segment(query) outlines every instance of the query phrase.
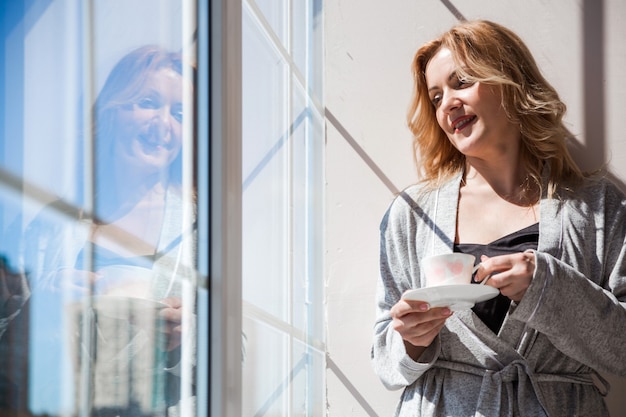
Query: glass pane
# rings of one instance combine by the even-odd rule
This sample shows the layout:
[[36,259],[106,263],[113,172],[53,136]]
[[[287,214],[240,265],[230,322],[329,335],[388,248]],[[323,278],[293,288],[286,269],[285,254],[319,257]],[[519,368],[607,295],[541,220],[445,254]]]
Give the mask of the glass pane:
[[243,327],[246,335],[246,347],[243,369],[243,378],[244,384],[242,393],[243,403],[242,410],[243,416],[250,416],[273,415],[280,416],[287,415],[287,402],[289,390],[289,377],[288,362],[283,359],[288,357],[289,338],[278,328],[267,323],[263,318],[263,314],[255,309],[244,309]]
[[[194,415],[195,404],[198,298],[206,310],[206,291],[198,291],[195,214],[194,143],[194,22],[192,1],[155,0],[72,2],[59,1],[33,2],[0,1],[3,13],[0,83],[3,103],[0,112],[0,371],[0,415],[96,416],[137,416]],[[204,352],[209,342],[201,338]]]
[[[313,3],[309,1],[289,3],[245,0],[244,5],[243,28],[243,120],[242,133],[243,167],[243,254],[242,277],[243,301],[243,325],[245,348],[243,371],[243,415],[317,416],[324,413],[324,380],[323,247],[322,234],[323,200],[323,119],[319,94],[315,96],[316,80],[321,76],[321,60],[312,46],[319,35],[313,22],[318,22]],[[295,42],[293,51],[283,42],[284,38]],[[273,36],[278,27],[284,30],[285,36]],[[267,25],[268,16],[283,19]]]
[[288,6],[289,0],[246,0],[250,7],[257,9],[261,13],[257,14],[255,12],[256,17],[261,20],[268,23],[266,30],[270,31],[279,39],[284,48],[288,48],[288,31],[289,23]]
[[277,317],[285,317],[288,299],[287,260],[284,255],[288,248],[287,236],[289,225],[288,201],[289,135],[285,98],[287,93],[287,68],[276,50],[263,36],[262,30],[244,8],[243,37],[243,95],[251,94],[259,99],[243,99],[242,163],[243,186],[243,272],[243,296],[245,300],[267,309]]

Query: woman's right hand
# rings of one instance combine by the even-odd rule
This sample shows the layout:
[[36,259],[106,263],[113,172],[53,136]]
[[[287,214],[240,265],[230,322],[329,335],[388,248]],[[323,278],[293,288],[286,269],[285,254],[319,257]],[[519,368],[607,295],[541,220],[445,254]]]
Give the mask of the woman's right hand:
[[162,330],[167,338],[167,343],[166,350],[171,351],[181,345],[182,325],[182,300],[178,297],[168,297],[160,301],[168,305],[159,312],[159,317],[165,321],[165,325]]
[[423,301],[409,300],[402,299],[393,306],[390,311],[392,319],[392,328],[398,332],[405,342],[407,352],[415,361],[426,348],[431,344],[445,324],[446,319],[452,315],[452,311],[446,307],[430,308],[429,304]]

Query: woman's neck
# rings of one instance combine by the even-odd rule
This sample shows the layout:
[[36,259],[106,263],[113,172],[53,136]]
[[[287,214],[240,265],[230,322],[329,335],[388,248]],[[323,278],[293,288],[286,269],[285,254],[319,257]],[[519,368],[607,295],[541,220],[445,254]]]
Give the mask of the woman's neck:
[[114,200],[107,206],[108,201],[102,201],[103,211],[94,225],[91,239],[95,243],[121,255],[130,256],[153,254],[156,250],[165,213],[165,190],[161,183],[157,182],[152,188],[144,191],[132,199],[128,198],[118,206],[113,206]]
[[468,161],[463,178],[463,186],[486,192],[492,192],[504,199],[514,204],[526,206],[535,204],[538,199],[538,191],[528,171],[523,168],[522,164],[518,163],[487,164],[474,161]]
[[115,171],[109,175],[100,175],[101,181],[97,182],[96,195],[97,216],[103,223],[110,223],[119,218],[124,216],[135,208],[142,205],[150,205],[162,200],[165,193],[165,187],[158,175],[145,176],[135,175],[127,171],[122,175],[120,171]]

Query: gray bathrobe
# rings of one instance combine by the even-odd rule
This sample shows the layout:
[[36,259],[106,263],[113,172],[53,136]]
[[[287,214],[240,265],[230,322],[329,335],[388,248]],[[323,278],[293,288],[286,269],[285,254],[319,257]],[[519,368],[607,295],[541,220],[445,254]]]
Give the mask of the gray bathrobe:
[[495,334],[470,310],[454,313],[433,343],[415,362],[406,354],[402,338],[391,326],[390,309],[407,289],[423,287],[419,260],[428,255],[453,252],[460,175],[437,190],[425,191],[419,185],[408,188],[392,202],[381,224],[380,279],[377,290],[377,309],[372,356],[374,370],[388,389],[405,389],[394,416],[605,416],[607,412],[603,399],[609,386],[596,374],[602,371],[626,377],[626,198],[616,187],[604,179],[590,180],[570,198],[543,198],[540,203],[540,228],[535,271],[531,284],[520,303],[512,302],[499,334]]

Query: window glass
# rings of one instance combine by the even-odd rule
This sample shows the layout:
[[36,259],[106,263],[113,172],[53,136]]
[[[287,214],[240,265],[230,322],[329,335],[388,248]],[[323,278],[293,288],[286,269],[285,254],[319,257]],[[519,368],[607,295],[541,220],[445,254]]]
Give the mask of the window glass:
[[[288,249],[287,233],[289,226],[289,214],[287,210],[289,195],[288,171],[289,167],[289,139],[287,103],[284,98],[288,93],[288,69],[278,52],[263,34],[263,30],[252,17],[249,9],[244,8],[243,20],[243,66],[245,73],[243,80],[243,94],[254,91],[265,104],[258,102],[254,105],[246,99],[243,100],[242,155],[243,228],[245,237],[242,241],[245,260],[243,264],[243,275],[251,277],[256,275],[257,279],[251,280],[243,286],[244,300],[268,308],[274,316],[285,318],[288,295],[286,253]],[[250,237],[263,237],[261,241]],[[255,69],[245,72],[245,68]],[[268,221],[259,221],[260,217]],[[263,289],[272,288],[270,292]]]
[[288,43],[290,18],[289,13],[289,0],[247,0],[247,6],[255,10],[254,17],[265,22],[269,25],[270,32],[268,32],[268,36],[274,36],[280,40],[282,47],[287,47]]
[[298,415],[315,416],[324,414],[324,340],[322,236],[322,173],[323,121],[320,95],[315,93],[316,79],[321,73],[321,61],[314,46],[321,25],[319,12],[311,1],[274,2],[243,1],[243,75],[242,112],[243,186],[242,255],[243,325],[245,352],[243,367],[243,415]]
[[49,416],[136,416],[195,415],[196,383],[199,379],[197,354],[206,368],[207,340],[197,341],[198,317],[206,321],[206,291],[198,289],[198,266],[197,239],[197,191],[194,165],[197,158],[194,132],[195,26],[194,1],[144,0],[116,0],[81,2],[55,0],[27,2],[2,1],[0,93],[4,104],[0,108],[0,351],[0,415]]

